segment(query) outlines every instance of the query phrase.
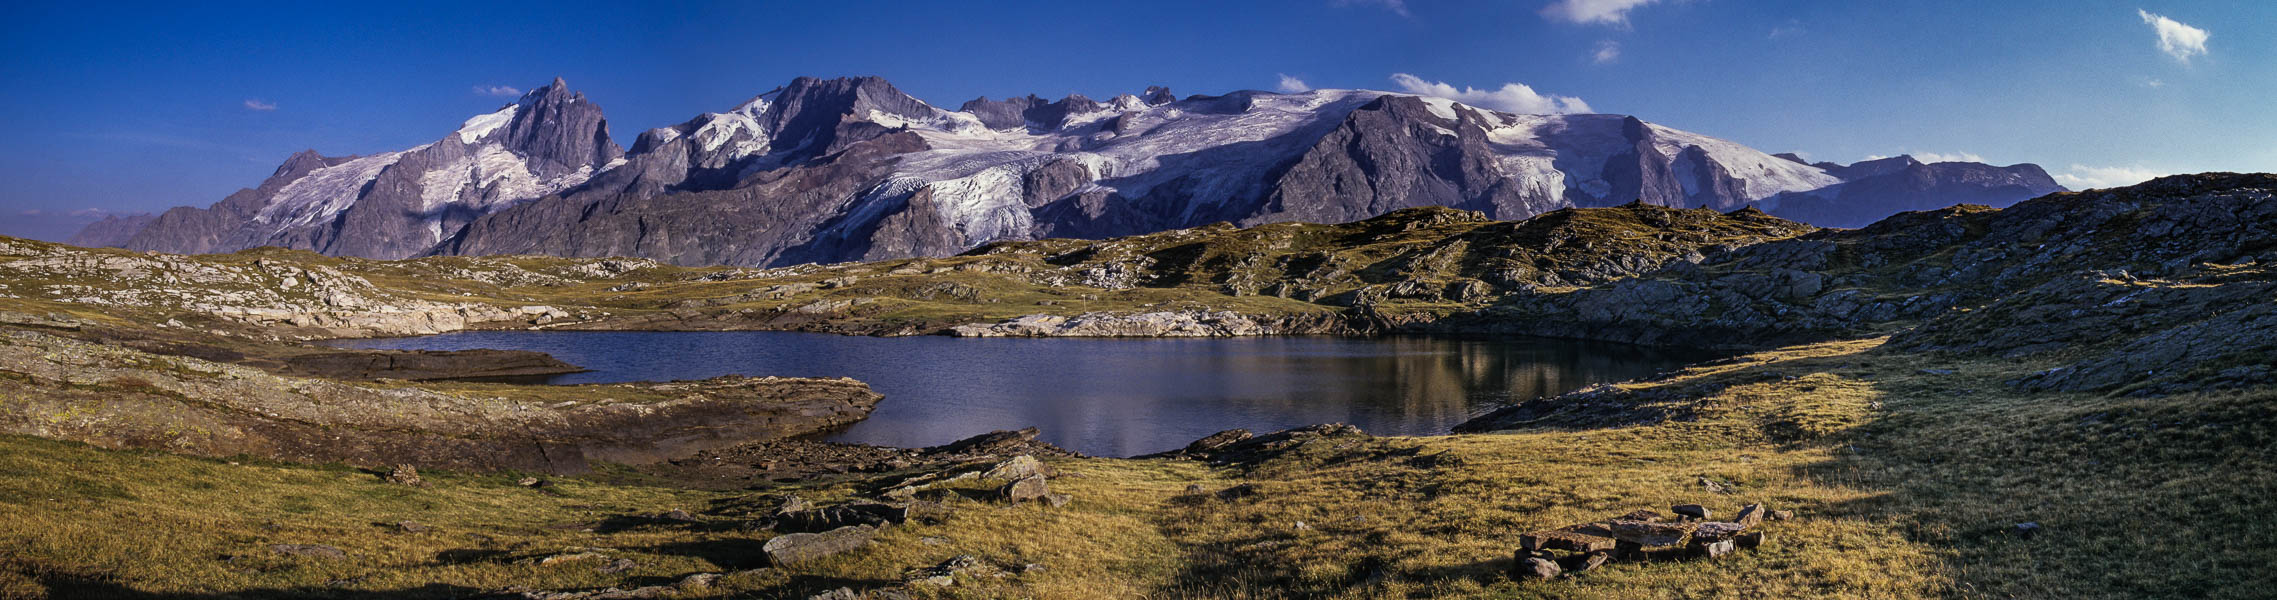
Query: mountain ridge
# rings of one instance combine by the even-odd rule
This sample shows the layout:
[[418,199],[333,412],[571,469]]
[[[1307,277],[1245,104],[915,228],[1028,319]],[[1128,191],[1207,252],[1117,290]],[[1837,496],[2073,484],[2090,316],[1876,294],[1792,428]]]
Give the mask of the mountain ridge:
[[1848,165],[1814,164],[1622,115],[1519,115],[1482,109],[1443,99],[1365,90],[1319,90],[1290,94],[1249,90],[1178,98],[1160,86],[1101,102],[1078,95],[969,100],[953,111],[925,103],[878,77],[799,78],[734,107],[640,133],[628,152],[611,143],[599,108],[558,79],[497,112],[471,118],[452,137],[408,150],[355,158],[296,153],[266,182],[206,209],[171,209],[116,245],[145,251],[212,252],[272,245],[375,258],[501,253],[653,258],[678,264],[772,265],[948,255],[991,242],[1055,237],[1106,238],[1225,222],[1246,226],[1285,221],[1347,222],[1417,206],[1448,206],[1512,220],[1566,207],[1643,203],[1732,210],[1751,205],[1816,224],[1846,226],[1893,212],[1970,201],[1998,206],[2061,189],[2034,165],[1919,164],[1908,157]]

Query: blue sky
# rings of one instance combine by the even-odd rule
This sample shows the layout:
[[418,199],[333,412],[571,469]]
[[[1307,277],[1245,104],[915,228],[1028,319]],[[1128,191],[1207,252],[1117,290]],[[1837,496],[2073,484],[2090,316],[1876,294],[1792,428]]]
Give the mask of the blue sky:
[[2277,2],[1942,1],[1858,2],[1699,0],[1259,0],[1243,2],[1158,0],[1140,3],[1032,2],[530,3],[317,3],[300,6],[217,4],[208,6],[9,3],[0,13],[0,127],[13,133],[0,167],[0,233],[59,239],[96,214],[206,205],[263,179],[291,152],[310,147],[331,156],[389,151],[429,142],[510,99],[502,88],[529,89],[559,75],[603,107],[621,144],[644,130],[725,108],[797,76],[883,75],[919,98],[950,108],[975,96],[1087,94],[1098,99],[1163,84],[1182,95],[1280,87],[1403,89],[1456,95],[1490,106],[1620,113],[1757,147],[1841,162],[1902,153],[2041,164],[2071,187],[2127,183],[2159,173],[2277,169]]

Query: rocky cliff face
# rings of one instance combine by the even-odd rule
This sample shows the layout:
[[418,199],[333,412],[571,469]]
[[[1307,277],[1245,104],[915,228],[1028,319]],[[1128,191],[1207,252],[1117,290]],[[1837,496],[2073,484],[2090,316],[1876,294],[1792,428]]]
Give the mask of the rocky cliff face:
[[172,208],[117,244],[132,249],[180,253],[225,252],[260,246],[276,246],[349,256],[400,258],[424,252],[472,219],[515,202],[571,187],[615,163],[623,153],[610,139],[599,107],[557,80],[494,112],[468,119],[459,130],[435,142],[407,150],[360,157],[325,157],[308,150],[292,156],[261,186],[239,192],[206,209]]
[[1911,207],[1942,207],[1961,200],[2005,204],[2047,187],[2038,168],[1896,162],[1812,165],[1621,115],[1517,115],[1479,109],[1446,100],[1360,90],[1322,90],[1289,95],[1253,91],[1178,99],[1159,87],[1102,101],[1084,97],[976,99],[951,112],[910,97],[878,77],[831,79],[800,78],[726,111],[643,132],[627,154],[610,143],[598,107],[556,82],[432,145],[366,157],[296,156],[268,182],[207,209],[174,209],[122,243],[129,248],[208,253],[269,244],[363,257],[524,253],[570,256],[640,256],[683,265],[727,264],[753,266],[949,255],[990,242],[1058,237],[1107,238],[1226,222],[1248,225],[1290,221],[1347,222],[1418,206],[1449,206],[1514,220],[1562,208],[1647,204],[1732,210],[1752,204],[1841,225]]

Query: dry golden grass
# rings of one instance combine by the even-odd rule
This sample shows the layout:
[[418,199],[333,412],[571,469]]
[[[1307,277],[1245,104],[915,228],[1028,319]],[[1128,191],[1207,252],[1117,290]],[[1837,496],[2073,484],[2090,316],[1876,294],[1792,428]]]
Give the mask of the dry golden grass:
[[[1044,570],[921,592],[942,597],[1121,598],[1768,598],[2257,598],[2277,588],[2277,398],[2265,390],[2137,399],[2078,394],[2016,394],[2001,382],[2043,367],[1879,352],[1880,339],[1797,346],[1694,369],[1646,386],[1730,383],[1711,397],[1688,400],[1691,419],[1620,428],[1538,430],[1423,438],[1325,439],[1257,464],[1215,468],[1188,461],[1089,459],[1064,461],[1054,487],[1077,497],[1065,508],[964,503],[946,522],[895,527],[866,550],[784,569],[738,572],[698,595],[800,597],[828,588],[896,585],[906,570],[965,554]],[[0,442],[0,523],[0,593],[33,594],[60,580],[109,591],[224,597],[232,593],[431,597],[502,588],[578,589],[668,583],[685,574],[757,568],[766,533],[648,526],[607,533],[548,527],[679,508],[693,512],[766,494],[795,493],[818,500],[851,496],[851,479],[748,492],[706,492],[567,481],[559,498],[513,485],[510,476],[431,474],[432,488],[388,486],[372,474],[337,468],[221,462],[10,437]],[[1552,583],[1511,581],[1505,574],[1520,533],[1691,501],[1726,514],[1751,501],[1799,512],[1799,520],[1768,523],[1771,545],[1718,561],[1614,565]],[[609,548],[640,566],[608,576],[585,565],[532,566],[514,561],[582,547]],[[322,543],[348,550],[350,560],[284,559],[263,550],[271,543]],[[1181,499],[1189,483],[1216,490],[1247,481],[1262,493],[1246,499]],[[2024,520],[2044,524],[2045,533],[2027,541],[2003,533]],[[404,535],[382,525],[409,518],[436,530]]]

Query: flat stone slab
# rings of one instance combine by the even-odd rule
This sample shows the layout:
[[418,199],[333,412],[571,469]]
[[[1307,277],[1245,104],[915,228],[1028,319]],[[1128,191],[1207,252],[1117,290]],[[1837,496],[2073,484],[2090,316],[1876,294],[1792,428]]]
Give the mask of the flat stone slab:
[[875,528],[864,525],[852,525],[820,533],[795,533],[778,536],[767,541],[762,548],[773,566],[786,566],[853,550],[868,544],[876,532]]
[[1665,523],[1645,521],[1617,520],[1609,523],[1608,527],[1617,539],[1646,547],[1672,546],[1682,543],[1687,535],[1692,533],[1694,525],[1686,523]]
[[1555,530],[1533,532],[1521,535],[1521,547],[1526,550],[1560,550],[1585,553],[1589,552],[1606,551],[1613,549],[1616,541],[1611,535],[1611,531],[1600,525],[1592,523],[1572,526]]
[[1748,529],[1747,525],[1738,523],[1726,522],[1706,522],[1700,523],[1693,533],[1694,539],[1704,542],[1713,542],[1730,540]]

